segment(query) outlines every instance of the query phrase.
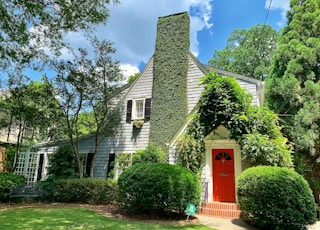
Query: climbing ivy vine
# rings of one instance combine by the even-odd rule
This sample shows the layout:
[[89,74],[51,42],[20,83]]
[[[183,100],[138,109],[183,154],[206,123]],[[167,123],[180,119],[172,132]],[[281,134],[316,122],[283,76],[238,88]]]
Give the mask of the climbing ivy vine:
[[177,149],[179,153],[179,160],[182,165],[199,174],[203,165],[205,157],[205,153],[204,138],[219,126],[222,125],[229,129],[230,133],[230,138],[235,139],[240,145],[242,149],[242,156],[245,162],[248,166],[259,165],[271,165],[284,166],[288,167],[292,165],[291,152],[291,146],[287,144],[287,139],[281,135],[281,128],[278,123],[277,115],[266,107],[260,108],[251,104],[252,97],[242,88],[234,78],[219,75],[213,71],[204,76],[200,83],[204,86],[204,91],[200,99],[197,112],[191,119],[186,132],[178,141]]
[[183,13],[159,18],[158,23],[156,45],[154,58],[153,79],[152,111],[150,135],[150,141],[166,150],[166,145],[173,136],[179,129],[184,122],[188,114],[187,99],[187,84],[188,62],[188,55],[190,43],[189,38],[190,20],[187,12]]

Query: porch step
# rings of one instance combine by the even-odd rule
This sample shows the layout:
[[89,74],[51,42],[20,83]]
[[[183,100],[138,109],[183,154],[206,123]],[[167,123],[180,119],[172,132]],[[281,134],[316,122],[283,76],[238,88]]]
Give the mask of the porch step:
[[241,211],[240,210],[237,204],[233,203],[213,202],[211,203],[202,203],[198,209],[198,214],[203,215],[215,217],[217,217],[229,219],[235,219],[240,218]]

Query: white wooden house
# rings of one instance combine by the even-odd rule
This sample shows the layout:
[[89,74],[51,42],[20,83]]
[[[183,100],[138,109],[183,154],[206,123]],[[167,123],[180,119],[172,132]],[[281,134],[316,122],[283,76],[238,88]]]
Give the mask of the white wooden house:
[[[157,113],[152,107],[153,96],[154,62],[155,53],[150,59],[143,70],[135,81],[125,87],[122,93],[120,103],[122,103],[122,116],[119,134],[115,137],[105,139],[99,150],[94,170],[94,177],[101,178],[106,178],[111,168],[110,164],[122,154],[127,154],[128,158],[128,164],[130,164],[130,157],[139,149],[147,148],[149,141],[150,127],[153,114]],[[214,202],[227,202],[236,203],[235,184],[236,179],[242,171],[242,166],[240,146],[234,140],[230,140],[228,131],[225,127],[220,126],[205,138],[205,151],[206,159],[202,176],[202,196],[203,202],[209,203]],[[187,76],[187,103],[188,114],[192,113],[199,99],[204,87],[199,85],[199,79],[210,71],[214,71],[220,74],[233,77],[239,82],[240,86],[244,88],[253,95],[253,99],[252,103],[260,106],[263,104],[264,86],[263,82],[255,79],[215,68],[201,64],[191,52],[187,52],[188,63]],[[38,153],[42,156],[42,179],[46,177],[46,166],[48,166],[48,155],[53,153],[57,145],[52,146],[47,145],[39,145]],[[178,137],[183,133],[187,125],[186,121],[177,132],[172,134],[172,138],[166,143],[170,152],[169,159],[169,163],[175,163],[175,154],[174,147]],[[80,141],[80,152],[86,156],[85,162],[90,161],[90,154],[93,149],[93,136],[85,136]],[[137,129],[133,124],[134,121],[143,121],[142,126]],[[215,215],[208,207],[204,207],[203,212],[209,214]],[[185,13],[166,16],[173,18]],[[233,215],[235,214],[225,214],[222,216]]]

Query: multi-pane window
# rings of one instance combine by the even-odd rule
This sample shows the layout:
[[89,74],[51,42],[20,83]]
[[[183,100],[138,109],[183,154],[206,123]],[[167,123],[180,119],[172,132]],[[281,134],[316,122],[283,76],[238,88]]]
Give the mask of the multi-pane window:
[[133,120],[146,120],[150,119],[151,107],[151,98],[139,98],[141,99],[137,99],[129,100],[127,102],[127,114],[126,118],[127,122],[131,122]]
[[143,119],[144,117],[144,99],[140,99],[138,100],[134,100],[133,107],[133,119]]

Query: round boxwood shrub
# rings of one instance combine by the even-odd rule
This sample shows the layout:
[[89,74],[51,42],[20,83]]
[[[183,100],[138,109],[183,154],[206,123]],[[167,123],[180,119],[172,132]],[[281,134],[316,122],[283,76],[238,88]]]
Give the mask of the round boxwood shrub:
[[0,200],[1,202],[5,202],[9,200],[10,191],[10,187],[26,183],[26,179],[24,176],[6,172],[0,172]]
[[188,203],[192,203],[198,205],[200,201],[200,184],[198,176],[189,170],[180,166],[163,163],[146,163],[134,165],[124,171],[120,176],[118,180],[119,197],[126,210],[138,213],[147,213],[157,215],[171,214],[175,213],[179,215],[183,214]]
[[306,229],[306,225],[314,223],[316,220],[316,205],[310,187],[304,178],[292,169],[272,166],[257,166],[245,170],[238,179],[237,192],[238,200],[242,214],[243,219],[263,229],[288,229],[292,230],[299,229]]

